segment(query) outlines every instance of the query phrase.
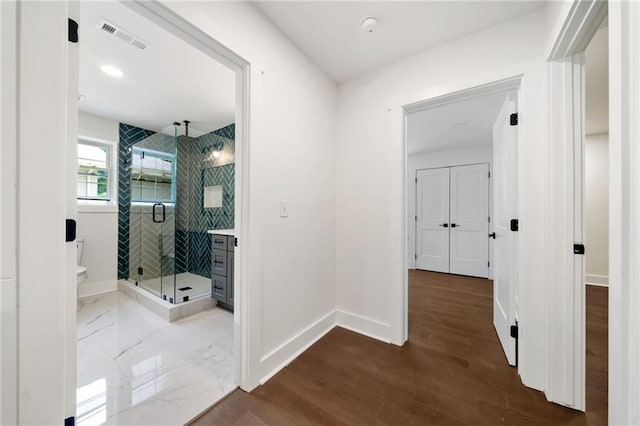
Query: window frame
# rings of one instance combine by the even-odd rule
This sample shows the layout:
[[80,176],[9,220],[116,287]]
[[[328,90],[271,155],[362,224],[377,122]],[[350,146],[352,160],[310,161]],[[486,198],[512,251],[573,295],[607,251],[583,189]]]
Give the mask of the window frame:
[[[134,204],[141,204],[139,205],[159,203],[168,205],[172,205],[176,203],[177,195],[177,183],[176,176],[177,170],[176,155],[171,153],[141,147],[133,146],[131,152],[132,158],[135,151],[137,151],[150,153],[153,157],[165,160],[171,160],[171,173],[172,177],[171,190],[171,200],[161,200],[156,198],[155,200],[135,200],[133,194],[133,186],[132,184],[131,203]],[[132,166],[132,175],[133,173],[133,165]],[[133,157],[131,162],[133,163]]]
[[[118,180],[119,180],[117,167],[118,161],[118,143],[112,141],[80,135],[77,137],[77,144],[91,145],[107,149],[106,167],[107,173],[107,198],[80,197],[76,194],[79,212],[104,211],[110,211],[117,208],[118,202]],[[76,187],[78,182],[78,160],[76,156]]]

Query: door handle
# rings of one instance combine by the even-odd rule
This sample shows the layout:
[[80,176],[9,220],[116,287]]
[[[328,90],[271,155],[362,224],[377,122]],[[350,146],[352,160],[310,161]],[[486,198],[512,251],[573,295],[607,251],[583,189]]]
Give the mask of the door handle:
[[460,227],[461,226],[454,223],[452,223],[451,225],[451,229],[452,228]]
[[489,238],[497,239],[496,238],[496,233],[494,232],[489,234],[488,233]]
[[[152,212],[152,218],[154,223],[161,223],[165,222],[166,216],[165,205],[161,203],[157,203],[153,205]],[[156,210],[157,206],[162,208],[161,213],[161,218],[158,220],[156,220],[157,216]]]
[[438,226],[444,227],[446,228],[450,225],[447,223],[443,223],[445,224],[439,224]]

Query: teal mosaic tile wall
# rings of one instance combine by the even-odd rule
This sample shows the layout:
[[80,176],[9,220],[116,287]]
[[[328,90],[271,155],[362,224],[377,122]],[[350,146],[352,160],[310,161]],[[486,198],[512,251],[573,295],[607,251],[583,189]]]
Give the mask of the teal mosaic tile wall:
[[131,160],[131,154],[128,149],[134,144],[154,134],[155,132],[126,124],[120,122],[119,129],[118,176],[118,278],[123,279],[129,277],[130,231],[131,182],[130,166]]
[[[166,273],[179,273],[187,271],[209,278],[211,274],[211,238],[206,230],[213,229],[230,229],[234,227],[235,180],[235,125],[233,124],[196,138],[179,137],[177,149],[177,205],[174,214],[168,215],[167,220],[175,222],[175,229],[173,223],[164,225],[167,231],[175,230],[175,249],[170,253],[175,259],[175,269]],[[119,201],[118,278],[135,277],[138,264],[148,265],[145,269],[145,279],[164,271],[165,262],[155,258],[160,249],[153,243],[156,232],[145,236],[141,234],[145,227],[145,221],[132,220],[131,201],[130,146],[154,134],[154,132],[125,124],[120,124],[119,168]],[[203,196],[204,186],[223,185],[223,206],[219,208],[203,208]],[[223,152],[219,158],[214,158],[210,155],[214,149]],[[135,214],[140,214],[146,209],[140,208]],[[131,237],[132,231],[139,237]],[[169,242],[165,236],[162,241]],[[152,267],[156,262],[159,267]],[[135,232],[139,227],[141,232]]]

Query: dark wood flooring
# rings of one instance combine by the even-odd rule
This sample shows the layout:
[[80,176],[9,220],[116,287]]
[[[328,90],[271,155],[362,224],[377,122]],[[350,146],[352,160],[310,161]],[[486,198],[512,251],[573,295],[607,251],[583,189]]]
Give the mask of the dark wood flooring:
[[410,286],[409,341],[402,347],[386,344],[340,328],[334,329],[266,383],[248,394],[238,389],[194,421],[191,425],[379,425],[413,425],[436,424],[447,425],[606,424],[607,355],[607,319],[606,288],[589,287],[587,294],[587,364],[589,371],[587,378],[587,413],[582,413],[547,402],[543,394],[523,386],[514,368],[508,366],[492,324],[492,284],[488,280],[418,271],[410,271]]

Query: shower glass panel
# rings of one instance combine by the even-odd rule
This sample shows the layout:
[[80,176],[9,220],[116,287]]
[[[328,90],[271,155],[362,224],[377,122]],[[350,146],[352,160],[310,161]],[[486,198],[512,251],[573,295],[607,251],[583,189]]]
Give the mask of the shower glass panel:
[[207,229],[233,229],[234,177],[234,141],[211,132],[201,131],[185,124],[172,125],[132,146],[130,153],[131,157],[130,264],[129,278],[142,288],[172,303],[181,303],[201,297],[211,297],[211,238]]
[[131,149],[131,179],[130,252],[131,277],[135,277],[137,284],[146,290],[172,303],[175,301],[175,228],[177,181],[177,167],[176,126],[170,126],[133,145]]

